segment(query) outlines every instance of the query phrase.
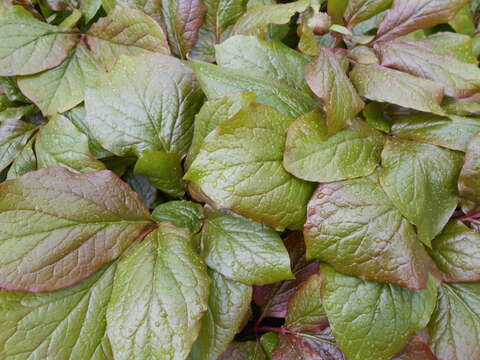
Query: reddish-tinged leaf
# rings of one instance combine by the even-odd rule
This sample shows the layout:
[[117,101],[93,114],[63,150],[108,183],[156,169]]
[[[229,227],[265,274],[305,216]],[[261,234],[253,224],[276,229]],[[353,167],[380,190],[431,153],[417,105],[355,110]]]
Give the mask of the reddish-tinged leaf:
[[254,286],[254,300],[257,305],[261,306],[263,310],[262,317],[271,317],[282,318],[286,316],[288,302],[290,298],[301,285],[312,275],[318,273],[319,266],[317,261],[307,262],[305,256],[305,246],[301,232],[293,232],[284,241],[286,247],[289,253],[292,266],[292,271],[295,276],[295,280],[288,280],[269,285],[259,286]]
[[162,11],[165,24],[167,29],[168,39],[174,53],[182,58],[186,58],[186,56],[198,40],[199,30],[203,23],[207,9],[202,0],[161,0]]
[[304,233],[308,258],[317,258],[332,265],[337,271],[370,280],[385,282],[415,289],[423,289],[427,284],[428,274],[434,266],[432,261],[420,243],[411,224],[406,220],[381,188],[377,174],[368,177],[320,185],[309,202]]
[[468,2],[468,0],[395,0],[393,5],[380,25],[377,34],[377,41],[386,41],[409,33],[416,30],[434,26],[438,24],[445,23],[452,19],[460,9],[462,9]]
[[151,225],[150,214],[136,194],[111,171],[99,171],[82,174],[75,174],[63,168],[49,168],[31,172],[15,180],[8,180],[0,185],[0,287],[10,290],[38,292],[50,291],[70,286],[89,276],[122,254],[125,249],[141,236],[147,226]]
[[476,202],[480,202],[480,134],[477,134],[471,139],[466,151],[465,162],[461,171],[458,184],[460,197]]
[[375,49],[381,56],[382,65],[388,67],[407,72],[413,75],[436,81],[444,86],[446,95],[453,97],[461,98],[470,96],[476,93],[480,90],[480,70],[476,64],[468,63],[460,61],[452,55],[446,55],[436,52],[432,46],[425,46],[424,42],[401,40],[402,41],[384,42],[375,45]]
[[305,67],[305,78],[308,84],[314,93],[323,100],[327,126],[329,133],[334,134],[346,126],[346,122],[351,119],[362,110],[364,104],[347,76],[341,62],[345,58],[344,54],[338,53],[334,53],[331,49],[325,48],[320,48],[318,57],[311,63]]
[[427,344],[417,332],[411,338],[408,344],[404,350],[399,354],[390,360],[437,360],[437,357],[433,354],[431,350]]

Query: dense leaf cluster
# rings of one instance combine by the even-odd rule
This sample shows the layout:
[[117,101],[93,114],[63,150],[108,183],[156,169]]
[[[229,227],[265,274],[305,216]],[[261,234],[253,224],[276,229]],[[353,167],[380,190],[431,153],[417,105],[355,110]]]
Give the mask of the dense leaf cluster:
[[477,59],[480,53],[479,0],[77,0],[0,0],[0,360],[15,360],[476,360],[480,359],[480,72]]

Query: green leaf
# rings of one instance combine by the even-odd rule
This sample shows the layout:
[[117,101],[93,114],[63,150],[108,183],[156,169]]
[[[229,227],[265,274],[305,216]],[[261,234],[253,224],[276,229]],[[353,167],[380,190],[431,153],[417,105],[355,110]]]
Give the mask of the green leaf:
[[83,174],[72,173],[63,168],[50,168],[31,172],[17,179],[3,182],[0,187],[0,284],[2,288],[16,290],[37,292],[50,291],[70,286],[89,276],[122,254],[125,249],[142,234],[145,228],[151,224],[149,212],[130,188],[110,171],[101,171]]
[[390,283],[415,289],[425,288],[429,273],[433,267],[433,263],[418,240],[413,227],[400,213],[381,188],[376,173],[371,176],[347,181],[320,185],[309,202],[308,215],[304,230],[308,258],[317,258],[332,265],[336,270],[346,274],[358,276],[364,279]]
[[[202,26],[199,31],[199,38],[192,49],[188,55],[189,59],[194,60],[207,62],[211,63],[215,62],[215,47],[216,42],[215,35],[212,31]],[[225,34],[221,37],[221,38],[225,38]],[[231,30],[231,26],[229,29]]]
[[246,68],[250,72],[261,76],[265,76],[282,82],[300,91],[310,92],[309,88],[304,79],[303,68],[309,61],[307,57],[283,44],[279,41],[268,42],[253,36],[243,36],[240,35],[232,37],[215,47],[216,53],[216,60],[219,65],[227,68],[244,71]]
[[352,81],[360,95],[365,97],[371,100],[390,103],[417,110],[442,115],[446,112],[439,105],[442,102],[444,89],[441,85],[433,81],[416,77],[409,74],[374,64],[367,65],[357,64],[354,67],[350,75]]
[[0,170],[3,170],[10,165],[26,145],[32,135],[37,128],[37,126],[27,122],[14,118],[11,119],[7,119],[0,123]]
[[225,352],[217,360],[266,360],[266,357],[259,343],[254,341],[247,341],[245,342],[232,342]]
[[473,136],[480,131],[480,118],[454,116],[444,117],[431,114],[415,114],[396,121],[392,127],[392,134],[398,137],[415,141],[427,143],[444,147],[449,149],[461,151],[466,151],[468,143]]
[[249,285],[273,283],[282,280],[291,279],[293,275],[290,269],[290,259],[278,233],[267,226],[225,211],[217,211],[208,213],[203,227],[201,240],[204,248],[205,260],[209,267],[229,278]]
[[33,143],[34,139],[31,139],[25,146],[12,163],[8,171],[7,179],[13,179],[21,176],[26,173],[37,169],[37,161],[36,156],[33,150]]
[[[128,8],[139,10],[153,19],[164,29],[165,25],[163,19],[161,6],[161,2],[157,0],[102,0],[103,7],[109,15],[115,7],[115,4]],[[166,38],[166,35],[163,36]]]
[[461,9],[454,18],[449,21],[449,25],[458,33],[465,34],[470,36],[474,36],[476,32],[473,14],[470,7],[470,3]]
[[180,158],[176,153],[155,151],[151,150],[146,150],[139,158],[135,166],[134,171],[137,174],[146,175],[153,186],[173,197],[182,197],[185,192],[181,182],[182,181],[183,171]]
[[140,55],[144,54],[157,53],[170,56],[170,52],[165,34],[159,24],[141,11],[118,6],[105,17],[101,18],[91,26],[87,33],[86,42],[88,46],[92,51],[96,58],[109,70],[113,68],[120,55]]
[[74,108],[65,114],[74,125],[83,133],[88,136],[89,144],[89,148],[93,156],[98,159],[103,158],[114,156],[115,155],[103,148],[93,136],[88,125],[86,121],[86,114],[85,107],[83,104]]
[[480,282],[470,284],[444,284],[438,289],[439,293],[438,302],[428,327],[430,337],[429,344],[432,349],[439,359],[468,360],[475,359],[480,357],[480,343],[478,340],[480,337]]
[[66,59],[70,51],[75,45],[78,39],[78,34],[68,30],[45,23],[37,19],[28,11],[21,6],[13,6],[9,8],[0,10],[0,76],[28,75],[40,72],[57,66]]
[[295,293],[289,300],[287,314],[285,320],[285,326],[288,330],[298,332],[309,332],[325,326],[328,322],[325,311],[322,304],[321,291],[322,278],[320,274],[315,274],[310,277]]
[[424,45],[438,54],[455,56],[458,61],[477,64],[477,60],[472,51],[472,37],[451,32],[439,32],[429,36],[423,40],[416,40],[417,45]]
[[479,103],[471,102],[463,102],[461,98],[460,101],[456,101],[449,104],[444,107],[446,111],[448,114],[464,116],[476,115],[476,116],[480,115],[480,105]]
[[381,284],[344,275],[336,272],[328,265],[321,265],[321,271],[325,279],[322,285],[323,304],[339,347],[349,360],[388,360],[406,346],[410,335],[426,326],[434,309],[436,300],[436,291],[434,282],[431,278],[427,289],[414,291],[389,284]]
[[445,23],[452,19],[457,13],[461,9],[467,4],[468,0],[418,0],[414,1],[406,0],[394,0],[392,8],[387,13],[379,27],[377,34],[377,41],[387,41],[419,29],[432,27],[438,24]]
[[387,134],[391,132],[391,121],[389,117],[385,113],[386,108],[388,105],[384,103],[372,102],[366,105],[363,111],[363,115],[369,125],[370,125],[376,129],[381,131],[387,133]]
[[26,96],[40,108],[44,116],[54,115],[56,113],[62,113],[74,107],[83,101],[87,83],[92,81],[102,69],[85,45],[79,44],[69,57],[60,65],[57,67],[38,74],[19,78],[18,84],[22,92]]
[[353,25],[369,19],[374,16],[388,9],[392,5],[393,0],[350,0],[344,14],[344,17],[348,25],[352,26]]
[[380,181],[383,189],[403,215],[416,226],[419,239],[425,244],[430,245],[430,241],[442,230],[457,207],[458,200],[456,183],[463,161],[463,156],[459,153],[444,149],[428,144],[423,144],[405,140],[388,139],[382,153],[382,169],[380,173]]
[[335,22],[341,24],[343,23],[343,16],[348,5],[350,0],[328,0],[327,3],[327,9],[328,13],[334,21]]
[[9,100],[13,102],[16,101],[25,103],[29,103],[29,100],[25,97],[23,95],[19,89],[18,90],[17,82],[15,77],[0,77],[0,87],[3,91]]
[[207,8],[201,0],[160,0],[164,23],[167,30],[168,38],[170,45],[174,54],[184,59],[198,39],[198,32],[203,23]]
[[480,203],[480,134],[476,134],[471,140],[467,147],[464,164],[460,173],[458,187],[460,196],[465,199]]
[[221,35],[225,30],[236,22],[241,15],[245,12],[247,0],[204,0],[204,2],[207,7],[207,11],[204,26],[208,29],[213,32],[216,39],[220,39]]
[[95,87],[87,89],[85,99],[87,115],[86,122],[93,135],[106,149],[119,156],[139,156],[146,150],[174,152],[181,156],[187,152],[192,135],[194,116],[201,104],[202,96],[191,70],[179,60],[172,57],[157,54],[132,57],[122,56],[112,71],[99,79]]
[[287,4],[261,5],[248,8],[247,12],[238,20],[233,29],[233,34],[252,35],[258,36],[263,34],[267,29],[269,24],[284,24],[289,22],[291,17],[295,15],[298,12],[302,12],[307,9],[310,4],[310,0],[300,0]]
[[422,43],[418,43],[415,41],[399,40],[396,41],[380,43],[375,46],[376,51],[380,54],[382,65],[388,67],[409,73],[413,75],[432,80],[443,85],[445,90],[445,94],[452,97],[462,98],[470,96],[476,93],[480,90],[480,70],[476,64],[459,61],[452,55],[445,55],[436,53],[433,49],[427,47]]
[[65,117],[60,115],[52,116],[46,125],[42,127],[38,134],[35,145],[38,168],[44,168],[61,166],[73,172],[88,172],[98,170],[105,170],[104,164],[97,160],[90,154],[87,136],[82,133]]
[[216,360],[227,348],[230,343],[243,326],[244,321],[250,310],[250,305],[252,294],[252,287],[230,280],[215,271],[210,271],[209,273],[212,279],[212,285],[208,305],[208,310],[202,320],[202,330],[192,349],[191,356],[192,360]]
[[285,169],[296,177],[309,181],[320,182],[328,182],[370,175],[374,171],[380,161],[380,155],[383,145],[383,136],[364,122],[357,120],[352,121],[349,127],[328,138],[325,121],[322,112],[317,109],[299,118],[293,122],[288,131],[283,162]]
[[178,228],[170,224],[165,223],[145,238],[143,242],[133,247],[119,262],[114,282],[112,296],[107,311],[107,333],[111,342],[115,359],[121,360],[128,359],[144,360],[151,359],[185,359],[199,333],[202,317],[207,309],[208,296],[210,283],[205,266],[191,246],[191,235],[187,229]]
[[184,178],[198,184],[202,191],[214,202],[221,207],[227,208],[253,220],[262,222],[279,230],[287,228],[298,229],[303,225],[306,209],[306,204],[312,192],[312,185],[294,177],[284,170],[282,163],[287,129],[292,119],[264,105],[252,103],[243,108],[232,118],[219,125],[205,140],[199,153]]
[[232,117],[244,106],[254,101],[256,97],[255,93],[247,92],[208,100],[202,107],[199,112],[195,117],[193,139],[185,163],[185,167],[188,169],[193,161],[199,153],[201,145],[206,136],[212,132],[218,125]]
[[269,77],[243,69],[243,70],[230,69],[214,65],[201,62],[193,62],[192,67],[199,82],[208,98],[214,98],[232,94],[251,91],[256,93],[256,97],[258,102],[272,107],[284,114],[294,117],[300,116],[316,107],[319,103],[312,93],[310,94],[296,90],[286,83],[275,78]]
[[178,227],[188,228],[193,233],[199,232],[202,226],[203,218],[203,207],[199,204],[188,201],[179,200],[177,201],[170,201],[159,205],[155,209],[152,214],[153,219],[158,222],[162,222],[167,221],[172,223]]
[[72,287],[58,291],[40,294],[35,294],[0,290],[0,357],[5,360],[47,359],[72,359],[109,360],[113,359],[109,341],[105,333],[106,329],[106,308],[111,296],[113,281],[116,265],[114,264],[100,271]]
[[82,12],[86,23],[90,22],[93,19],[100,8],[102,4],[102,0],[82,0],[81,2],[80,0],[79,8],[81,12]]
[[480,281],[480,234],[469,228],[460,221],[450,220],[441,233],[432,241],[432,249],[428,249],[430,254],[436,263],[439,269],[443,272],[445,281],[449,282]]
[[335,134],[346,126],[347,122],[355,117],[362,109],[364,105],[352,84],[345,73],[342,63],[346,58],[343,54],[339,54],[328,48],[319,48],[319,54],[317,58],[305,67],[305,78],[310,87],[317,96],[323,100],[326,117],[326,124],[329,134]]
[[278,344],[278,340],[279,336],[278,333],[270,332],[268,332],[261,336],[260,341],[262,347],[266,354],[268,360],[272,360],[272,353],[275,348]]

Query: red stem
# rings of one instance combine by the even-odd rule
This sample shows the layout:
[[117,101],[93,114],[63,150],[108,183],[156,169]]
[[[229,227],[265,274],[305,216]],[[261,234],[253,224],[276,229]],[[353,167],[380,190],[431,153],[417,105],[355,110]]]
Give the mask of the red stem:
[[282,334],[295,334],[295,333],[289,330],[284,328],[270,327],[258,327],[260,328],[256,328],[256,332],[260,331],[269,332],[274,332]]
[[472,214],[463,216],[458,218],[459,220],[464,221],[470,221],[468,222],[474,221],[480,218],[480,212],[477,212]]

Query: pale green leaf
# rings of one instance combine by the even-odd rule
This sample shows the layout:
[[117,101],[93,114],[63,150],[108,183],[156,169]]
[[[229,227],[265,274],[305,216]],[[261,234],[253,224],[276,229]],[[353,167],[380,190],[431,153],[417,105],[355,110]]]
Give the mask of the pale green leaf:
[[303,225],[307,202],[313,189],[312,185],[294,177],[284,170],[282,163],[287,129],[292,119],[264,105],[252,103],[243,108],[232,118],[219,125],[205,140],[199,153],[184,178],[197,184],[208,197],[219,206],[230,209],[253,220],[262,222],[279,230],[287,228],[298,229]]
[[27,143],[34,132],[38,127],[25,121],[20,120],[16,118],[11,119],[6,119],[0,123],[0,170],[4,169],[11,164],[11,163],[20,153]]
[[163,222],[167,221],[172,223],[176,226],[190,229],[193,233],[197,233],[201,229],[203,221],[203,207],[199,204],[190,201],[178,200],[176,201],[171,201],[161,204],[155,208],[152,214],[153,219],[158,222]]
[[204,263],[192,248],[190,231],[180,228],[164,222],[157,229],[129,251],[119,262],[114,282],[112,296],[107,311],[107,332],[112,345],[115,360],[148,360],[152,359],[181,360],[186,358],[200,330],[201,319],[207,308],[210,281]]
[[35,144],[35,151],[37,159],[38,168],[56,167],[61,166],[73,172],[88,172],[98,170],[105,170],[104,164],[96,159],[90,154],[88,140],[87,136],[81,133],[65,116],[57,115],[50,118],[49,122],[41,128],[37,136]]
[[297,177],[308,181],[321,182],[330,182],[364,176],[371,174],[380,162],[380,155],[383,145],[383,135],[358,119],[351,122],[351,126],[332,136],[328,136],[324,117],[320,110],[314,110],[293,122],[288,131],[283,162],[286,170]]

